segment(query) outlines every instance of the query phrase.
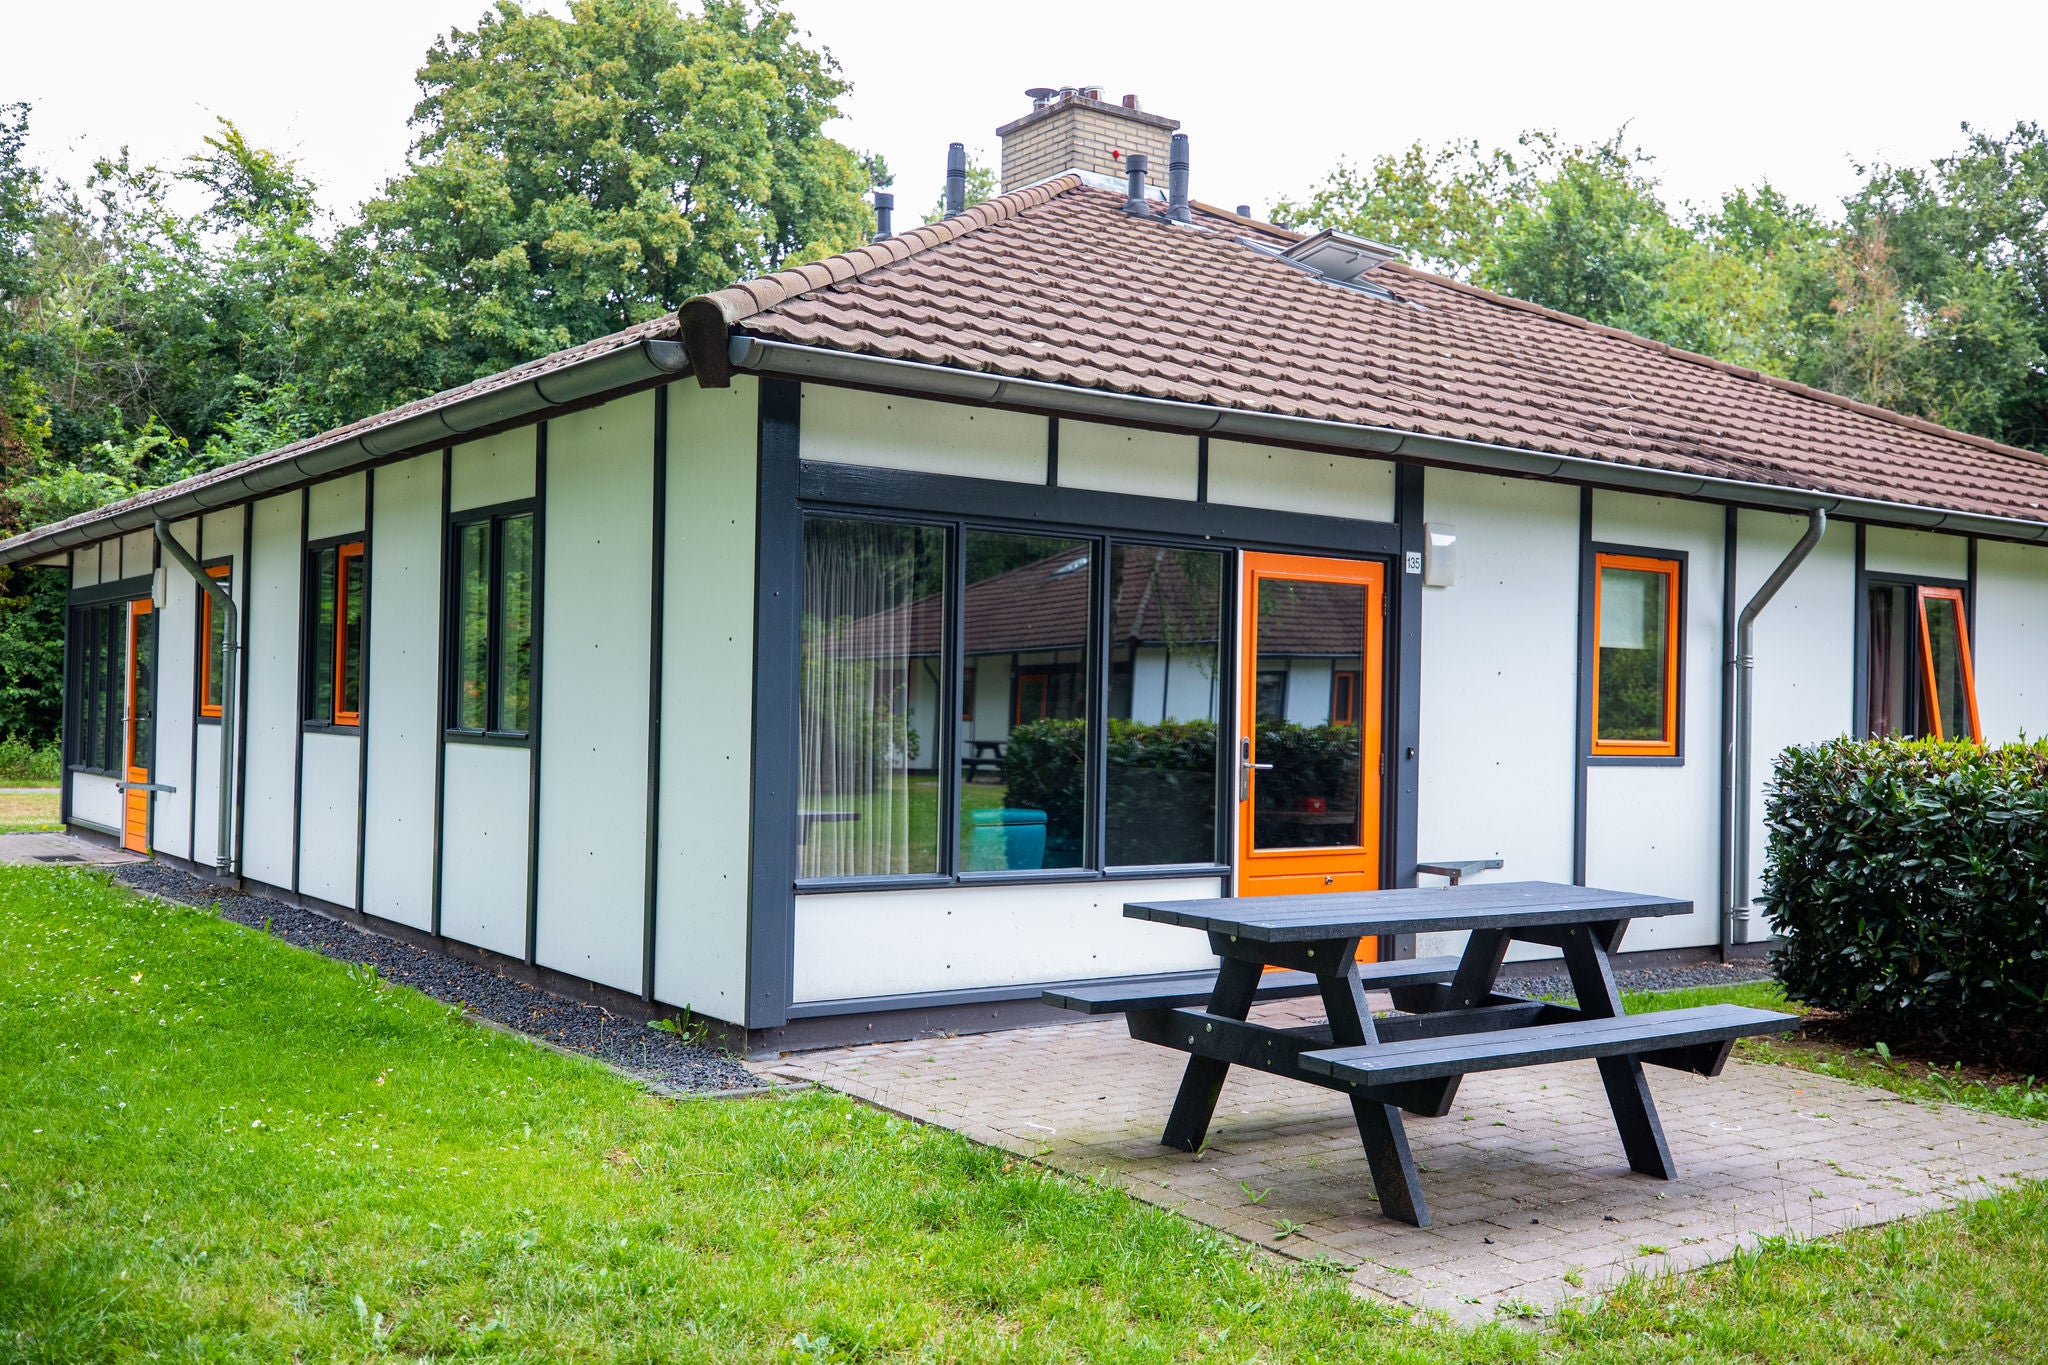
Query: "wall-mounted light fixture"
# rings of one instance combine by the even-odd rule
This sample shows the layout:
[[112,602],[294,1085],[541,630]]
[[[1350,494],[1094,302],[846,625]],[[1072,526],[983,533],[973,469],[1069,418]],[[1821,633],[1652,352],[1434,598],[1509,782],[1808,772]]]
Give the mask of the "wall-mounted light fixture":
[[1456,585],[1456,526],[1445,523],[1429,523],[1424,526],[1425,538],[1423,578],[1425,586],[1446,588]]

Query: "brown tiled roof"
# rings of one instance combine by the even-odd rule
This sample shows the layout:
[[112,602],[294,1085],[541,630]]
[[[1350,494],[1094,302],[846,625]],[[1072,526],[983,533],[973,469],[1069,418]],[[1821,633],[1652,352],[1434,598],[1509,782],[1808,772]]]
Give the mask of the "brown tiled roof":
[[1393,263],[1371,274],[1394,298],[1344,288],[1254,248],[1247,240],[1285,243],[1292,235],[1202,205],[1191,227],[1124,213],[1121,197],[1067,175],[978,206],[961,216],[831,260],[764,278],[686,303],[682,323],[702,371],[710,333],[731,329],[768,339],[1022,379],[1254,412],[1330,421],[1714,478],[2038,522],[2048,520],[2048,458],[1744,369]]

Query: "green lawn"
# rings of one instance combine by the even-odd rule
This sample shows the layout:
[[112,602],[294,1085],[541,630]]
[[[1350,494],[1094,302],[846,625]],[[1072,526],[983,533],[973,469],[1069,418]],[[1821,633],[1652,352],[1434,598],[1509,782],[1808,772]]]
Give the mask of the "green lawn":
[[56,786],[44,790],[12,792],[0,791],[0,834],[54,830],[59,828],[60,794]]
[[1394,1362],[2048,1360],[2035,1319],[2048,1294],[2048,1194],[2036,1188],[1933,1219],[1809,1247],[1775,1247],[1693,1280],[1639,1281],[1596,1314],[1568,1314],[1542,1336],[1511,1326],[1455,1332],[1352,1298],[1329,1270],[1291,1268],[1106,1188],[1066,1178],[822,1093],[765,1101],[660,1101],[601,1068],[469,1025],[441,1004],[200,912],[138,900],[89,873],[0,867],[0,1361],[203,1360]]

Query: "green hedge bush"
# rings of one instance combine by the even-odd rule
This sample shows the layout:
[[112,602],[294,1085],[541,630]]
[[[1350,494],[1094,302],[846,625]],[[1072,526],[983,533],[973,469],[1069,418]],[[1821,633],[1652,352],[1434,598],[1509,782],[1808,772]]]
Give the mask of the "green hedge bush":
[[1882,1038],[1925,1040],[1963,1057],[2035,1068],[2048,1062],[2048,765],[2048,740],[1987,748],[1964,742],[1841,739],[1787,750],[1778,758],[1766,809],[1768,839],[1763,906],[1782,941],[1773,962],[1790,997],[1835,1011]]
[[63,773],[59,745],[53,740],[39,747],[16,735],[0,741],[0,786],[17,785],[38,785],[56,783]]

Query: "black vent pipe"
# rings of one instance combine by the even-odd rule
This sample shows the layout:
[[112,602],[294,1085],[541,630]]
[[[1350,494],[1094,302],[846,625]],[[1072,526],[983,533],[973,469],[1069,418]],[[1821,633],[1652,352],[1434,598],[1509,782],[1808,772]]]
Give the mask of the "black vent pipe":
[[948,151],[945,195],[946,217],[950,218],[964,212],[966,205],[967,171],[967,155],[963,142],[950,143]]
[[892,236],[892,218],[894,202],[893,194],[885,191],[877,191],[872,195],[877,226],[874,241],[886,240]]
[[1124,207],[1125,212],[1134,215],[1148,215],[1149,211],[1145,202],[1147,173],[1149,169],[1149,157],[1142,153],[1132,153],[1125,158],[1128,180],[1127,201]]
[[1191,223],[1190,191],[1189,138],[1185,133],[1176,133],[1172,136],[1169,169],[1169,218],[1180,223]]

